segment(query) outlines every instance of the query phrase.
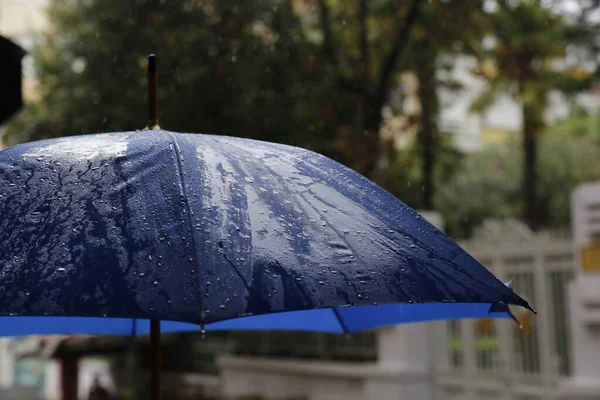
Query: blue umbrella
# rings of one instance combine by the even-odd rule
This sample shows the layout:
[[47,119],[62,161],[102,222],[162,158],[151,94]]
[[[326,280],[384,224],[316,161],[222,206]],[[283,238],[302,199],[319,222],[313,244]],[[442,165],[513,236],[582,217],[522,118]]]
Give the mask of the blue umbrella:
[[[134,323],[141,333],[148,330],[148,321],[175,321],[164,325],[162,330],[215,329],[302,329],[331,332],[350,332],[392,324],[439,319],[509,316],[508,304],[530,308],[526,302],[435,227],[409,207],[367,179],[331,159],[303,149],[259,141],[214,135],[172,133],[156,128],[156,107],[150,107],[152,129],[61,138],[22,144],[0,152],[0,315],[13,317],[17,325],[1,320],[0,334],[53,333],[130,333]],[[67,318],[49,320],[39,316],[80,317],[69,323]],[[153,333],[157,333],[160,325],[153,323]]]
[[[201,324],[266,314],[321,309],[344,330],[368,329],[382,324],[374,319],[352,322],[354,315],[363,311],[347,307],[401,304],[397,322],[407,322],[433,311],[436,319],[448,312],[457,317],[473,316],[473,303],[487,305],[478,308],[483,316],[495,304],[512,304],[527,307],[527,303],[421,216],[367,179],[332,160],[303,149],[245,139],[199,134],[179,134],[158,130],[78,136],[23,144],[0,152],[0,312],[5,315],[34,316],[78,316],[172,320]],[[267,326],[286,317],[259,319]]]

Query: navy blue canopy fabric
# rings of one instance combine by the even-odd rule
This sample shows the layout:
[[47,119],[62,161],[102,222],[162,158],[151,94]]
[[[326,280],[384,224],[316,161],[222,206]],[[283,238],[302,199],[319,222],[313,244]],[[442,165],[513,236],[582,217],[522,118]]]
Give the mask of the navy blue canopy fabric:
[[[0,152],[0,314],[44,328],[44,319],[24,318],[38,316],[123,318],[106,324],[133,326],[130,319],[158,319],[191,323],[190,330],[205,322],[208,329],[300,329],[307,323],[309,330],[351,331],[398,323],[437,319],[487,317],[491,308],[501,310],[507,305],[530,306],[468,254],[409,207],[367,179],[336,162],[307,150],[264,142],[215,135],[183,134],[157,130],[80,136],[27,143]],[[7,318],[0,318],[0,335],[9,333]],[[490,316],[508,316],[503,311]]]

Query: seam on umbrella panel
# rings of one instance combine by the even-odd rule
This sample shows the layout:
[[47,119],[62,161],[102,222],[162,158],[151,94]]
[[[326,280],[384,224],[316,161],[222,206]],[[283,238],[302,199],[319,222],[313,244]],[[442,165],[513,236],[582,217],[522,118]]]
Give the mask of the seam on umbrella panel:
[[179,145],[175,136],[171,132],[162,131],[167,134],[173,144],[173,148],[176,156],[178,172],[181,186],[181,190],[187,214],[188,228],[189,226],[192,242],[193,258],[196,274],[197,293],[200,310],[199,323],[204,325],[204,310],[203,297],[201,291],[201,281],[200,268],[198,260],[195,233],[192,220],[191,219],[191,209],[188,198],[183,175],[182,163]]

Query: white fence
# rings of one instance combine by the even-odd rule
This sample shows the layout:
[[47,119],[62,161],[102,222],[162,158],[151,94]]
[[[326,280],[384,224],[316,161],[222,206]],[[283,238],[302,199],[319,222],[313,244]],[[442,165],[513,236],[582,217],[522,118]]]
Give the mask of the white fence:
[[538,310],[538,315],[534,316],[528,312],[517,309],[513,311],[522,324],[522,328],[509,320],[465,320],[438,324],[444,328],[433,331],[437,355],[442,357],[435,360],[436,374],[437,398],[441,400],[460,399],[519,399],[527,400],[556,398],[560,376],[568,375],[571,367],[565,297],[566,283],[575,275],[575,255],[571,238],[559,238],[548,235],[532,235],[519,224],[507,230],[496,227],[477,234],[478,239],[460,244],[504,282],[513,279],[513,288]]

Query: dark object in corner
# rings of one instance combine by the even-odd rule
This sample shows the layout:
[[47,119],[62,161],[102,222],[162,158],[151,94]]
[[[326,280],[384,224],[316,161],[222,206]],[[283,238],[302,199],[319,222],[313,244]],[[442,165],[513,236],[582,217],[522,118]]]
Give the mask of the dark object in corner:
[[0,126],[4,123],[20,110],[23,104],[22,91],[22,69],[21,60],[26,54],[25,50],[7,38],[0,36],[0,65]]

